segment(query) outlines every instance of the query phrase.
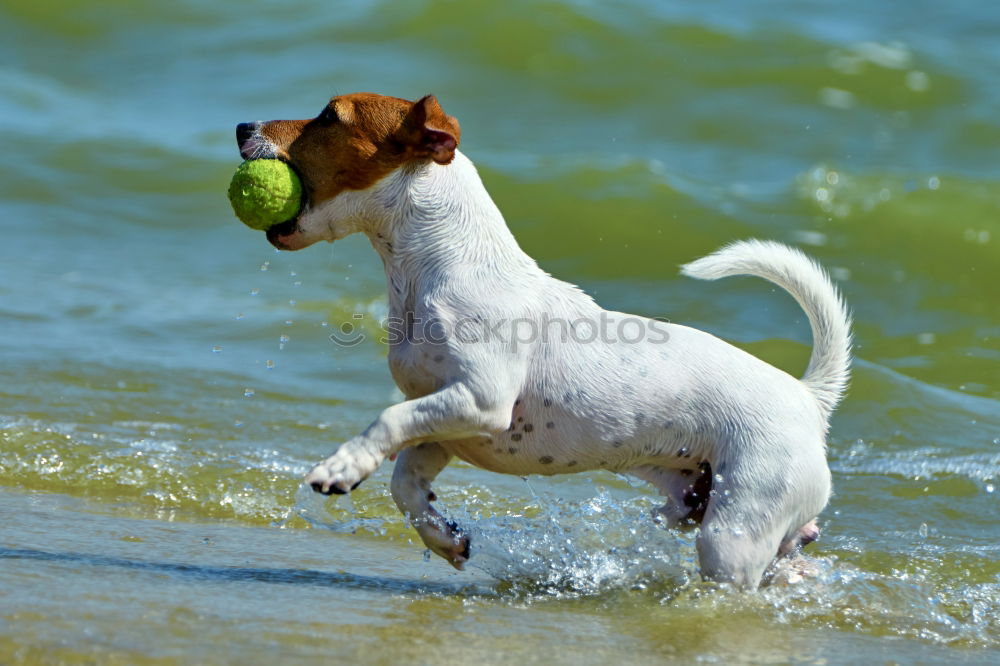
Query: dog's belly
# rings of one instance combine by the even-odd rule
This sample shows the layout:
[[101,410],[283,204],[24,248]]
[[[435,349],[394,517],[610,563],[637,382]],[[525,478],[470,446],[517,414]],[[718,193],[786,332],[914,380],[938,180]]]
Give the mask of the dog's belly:
[[477,467],[498,473],[517,475],[528,475],[532,474],[549,475],[585,471],[608,466],[609,461],[597,458],[582,451],[557,457],[549,447],[532,444],[525,446],[513,441],[509,437],[501,436],[444,442],[446,449],[459,458]]
[[448,451],[464,461],[477,467],[498,473],[518,475],[545,473],[540,470],[540,465],[530,463],[530,459],[518,454],[520,450],[489,437],[471,439],[447,442],[443,443]]
[[606,440],[587,432],[587,423],[578,423],[576,428],[566,428],[567,420],[561,420],[565,430],[560,433],[543,423],[541,433],[531,419],[518,421],[516,413],[510,429],[498,435],[442,443],[452,454],[473,465],[493,472],[517,475],[554,475],[600,469],[623,472],[638,466],[650,464],[665,468],[696,470],[704,458],[701,454],[707,447],[678,444],[679,439],[670,433],[659,432],[655,429],[645,429],[632,436],[622,435],[620,439]]

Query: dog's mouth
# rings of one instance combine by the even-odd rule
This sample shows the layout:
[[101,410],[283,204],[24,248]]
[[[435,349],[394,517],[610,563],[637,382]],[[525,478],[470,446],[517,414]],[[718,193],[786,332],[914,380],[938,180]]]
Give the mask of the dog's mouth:
[[[275,247],[280,250],[292,251],[301,249],[311,244],[303,239],[303,235],[299,226],[299,222],[308,204],[309,198],[306,182],[302,182],[303,191],[300,209],[296,216],[289,220],[272,226],[265,232],[267,240]],[[239,124],[236,129],[237,144],[241,156],[244,160],[261,159],[283,159],[294,171],[294,166],[276,154],[273,144],[260,134],[261,122]]]
[[308,243],[303,242],[301,232],[298,225],[298,221],[300,215],[288,221],[270,227],[266,232],[266,238],[274,247],[280,250],[291,251],[302,249],[308,245]]

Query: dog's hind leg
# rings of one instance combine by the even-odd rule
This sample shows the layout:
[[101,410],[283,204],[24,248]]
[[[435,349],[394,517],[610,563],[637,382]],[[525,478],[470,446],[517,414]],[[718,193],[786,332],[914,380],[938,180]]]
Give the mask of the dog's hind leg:
[[757,589],[764,574],[775,558],[800,544],[816,538],[818,530],[813,519],[823,508],[829,495],[829,471],[818,451],[815,456],[801,456],[795,459],[795,463],[778,470],[757,463],[720,465],[723,472],[713,477],[713,487],[697,543],[702,574],[704,578],[721,582],[728,582],[747,589]]
[[732,520],[714,511],[710,503],[697,540],[701,575],[707,580],[730,583],[742,588],[752,590],[759,586],[766,570],[775,558],[785,530],[775,525],[751,525],[740,519]]
[[401,451],[397,458],[391,482],[391,494],[401,512],[406,515],[426,546],[458,569],[462,569],[469,556],[469,539],[458,530],[457,526],[449,522],[430,505],[437,499],[431,488],[431,482],[448,463],[452,456],[438,443],[428,442]]

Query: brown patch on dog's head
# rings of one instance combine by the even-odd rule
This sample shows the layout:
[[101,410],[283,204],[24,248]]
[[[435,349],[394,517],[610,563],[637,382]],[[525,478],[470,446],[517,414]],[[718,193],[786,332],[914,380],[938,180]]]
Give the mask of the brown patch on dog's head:
[[266,122],[260,128],[260,134],[274,145],[276,157],[287,160],[302,178],[311,206],[317,206],[346,190],[362,190],[370,187],[396,169],[409,162],[430,160],[443,165],[452,162],[460,139],[460,129],[456,118],[446,115],[434,96],[429,95],[415,102],[369,93],[357,93],[333,98],[317,117],[309,120]]

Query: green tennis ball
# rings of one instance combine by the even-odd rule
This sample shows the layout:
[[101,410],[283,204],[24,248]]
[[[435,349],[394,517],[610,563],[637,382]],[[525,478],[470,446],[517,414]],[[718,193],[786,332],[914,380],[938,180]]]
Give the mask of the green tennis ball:
[[293,219],[300,210],[302,191],[301,181],[292,168],[282,161],[274,159],[256,159],[244,161],[236,170],[228,189],[228,196],[237,217],[246,225],[256,230],[266,230],[277,224]]

